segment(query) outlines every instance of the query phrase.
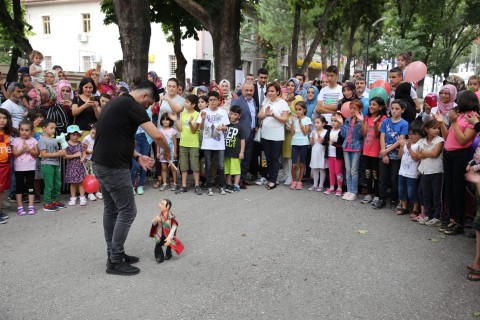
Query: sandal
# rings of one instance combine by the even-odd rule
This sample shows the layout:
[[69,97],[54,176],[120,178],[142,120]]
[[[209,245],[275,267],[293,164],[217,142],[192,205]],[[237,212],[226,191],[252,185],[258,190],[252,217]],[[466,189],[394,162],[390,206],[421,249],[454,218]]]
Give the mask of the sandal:
[[397,215],[404,215],[408,213],[408,210],[404,208],[400,208],[394,213]]
[[268,183],[266,186],[267,191],[268,190],[272,190],[275,189],[277,185],[275,184],[272,185],[274,186],[270,186]]
[[157,189],[161,186],[161,182],[160,180],[156,180],[153,184],[153,189]]
[[480,271],[472,269],[467,276],[467,279],[471,281],[480,281]]

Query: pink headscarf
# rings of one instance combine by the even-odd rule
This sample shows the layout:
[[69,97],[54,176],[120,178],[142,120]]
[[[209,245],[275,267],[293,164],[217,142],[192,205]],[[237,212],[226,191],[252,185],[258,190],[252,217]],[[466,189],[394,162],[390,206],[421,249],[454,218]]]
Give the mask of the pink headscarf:
[[65,80],[62,80],[58,82],[56,88],[57,98],[57,102],[61,104],[64,102],[64,99],[61,92],[63,87],[69,87],[70,89],[70,101],[73,99],[74,95],[73,90],[69,81]]
[[447,85],[442,86],[439,92],[440,92],[445,89],[449,90],[450,96],[450,101],[447,103],[443,103],[440,98],[438,101],[438,110],[440,114],[445,115],[454,108],[454,102],[456,98],[457,94],[457,90],[456,87],[450,84],[445,84]]

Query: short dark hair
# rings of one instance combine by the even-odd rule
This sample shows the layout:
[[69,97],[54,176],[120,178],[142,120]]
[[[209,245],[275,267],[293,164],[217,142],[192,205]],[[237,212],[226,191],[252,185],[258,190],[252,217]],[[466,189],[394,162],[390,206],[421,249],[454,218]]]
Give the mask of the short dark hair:
[[101,94],[100,97],[101,99],[102,97],[108,99],[109,100],[113,99],[112,98],[110,94],[104,93],[105,94]]
[[218,92],[214,91],[210,91],[208,94],[208,96],[209,98],[213,96],[214,97],[218,99],[220,98],[220,96]]
[[240,106],[236,105],[234,105],[230,107],[230,112],[236,113],[240,115],[241,115],[242,110]]
[[19,130],[21,126],[24,125],[28,125],[33,132],[34,127],[33,129],[33,123],[31,121],[27,120],[22,120],[19,124],[18,126]]
[[337,66],[333,65],[329,66],[326,70],[326,73],[333,73],[337,75],[339,74],[339,71]]
[[423,129],[423,124],[421,120],[414,120],[409,126],[409,132],[411,132],[416,133],[422,135]]
[[160,126],[162,126],[163,121],[166,120],[169,122],[169,127],[173,127],[174,123],[174,121],[169,117],[168,113],[163,113],[160,118],[160,122],[159,120]]
[[267,69],[265,68],[259,68],[257,72],[257,75],[261,74],[265,74],[267,75],[269,74]]
[[53,119],[48,118],[44,118],[46,119],[42,120],[41,124],[42,128],[48,127],[47,126],[51,123],[57,124],[56,123]]
[[280,84],[276,81],[272,82],[271,82],[266,85],[266,91],[268,91],[269,87],[274,87],[278,94],[279,95],[280,95],[281,89]]
[[395,104],[399,104],[401,108],[402,109],[406,109],[407,107],[406,103],[401,99],[397,99],[393,100],[393,101],[391,105]]
[[300,73],[296,73],[295,75],[295,79],[297,76],[301,76],[304,82],[306,78],[304,74]]
[[398,77],[399,75],[403,80],[403,71],[399,68],[397,67],[392,68],[389,72],[390,73],[397,73]]
[[170,83],[170,81],[175,82],[177,86],[180,84],[178,80],[179,79],[177,79],[173,77],[171,78],[169,78],[167,82],[167,86],[169,81]]
[[355,79],[355,83],[358,81],[362,81],[366,82],[366,79],[363,77],[359,77]]
[[472,111],[478,112],[479,110],[479,101],[475,93],[472,92],[468,90],[464,90],[464,91],[459,92],[456,99],[458,111],[462,113]]
[[250,73],[246,74],[246,78],[247,77],[249,76],[254,77],[254,74]]
[[134,91],[147,91],[150,98],[156,102],[158,102],[159,98],[159,97],[157,94],[157,89],[154,83],[150,81],[146,80],[142,80],[135,88]]
[[360,73],[362,78],[363,76],[364,78],[364,74],[363,70],[354,70],[353,74]]
[[59,65],[54,65],[52,68],[52,70],[55,70],[59,68],[63,70],[63,68]]
[[27,115],[27,119],[31,121],[32,122],[37,118],[41,116],[41,117],[46,118],[46,114],[44,110],[36,108],[31,110],[30,110]]
[[11,82],[8,86],[7,90],[8,92],[12,92],[17,88],[22,89],[23,91],[24,87],[21,83],[17,82]]

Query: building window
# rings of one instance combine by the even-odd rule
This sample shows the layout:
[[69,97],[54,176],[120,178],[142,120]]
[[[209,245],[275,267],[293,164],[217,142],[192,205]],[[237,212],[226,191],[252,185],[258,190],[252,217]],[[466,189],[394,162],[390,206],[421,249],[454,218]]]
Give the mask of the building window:
[[81,57],[83,58],[83,68],[85,72],[91,69],[92,69],[92,60],[90,55],[86,56]]
[[89,12],[84,14],[82,14],[83,30],[84,33],[87,33],[91,31],[90,16]]
[[47,70],[51,70],[52,68],[52,57],[50,56],[44,56],[45,65],[45,69]]
[[42,17],[43,25],[43,33],[47,35],[51,34],[50,20],[50,16],[44,16]]
[[176,56],[174,55],[169,55],[169,63],[170,77],[175,77],[176,75],[177,63]]

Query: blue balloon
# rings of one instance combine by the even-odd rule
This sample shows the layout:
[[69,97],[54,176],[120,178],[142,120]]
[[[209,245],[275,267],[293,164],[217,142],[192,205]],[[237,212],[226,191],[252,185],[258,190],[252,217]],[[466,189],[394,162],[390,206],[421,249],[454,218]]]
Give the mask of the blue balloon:
[[363,105],[363,112],[362,112],[365,117],[368,113],[369,105],[369,99],[367,98],[362,98],[361,101]]
[[477,135],[474,140],[470,148],[471,156],[472,158],[473,156],[474,155],[476,150],[480,143],[480,136],[478,135]]

